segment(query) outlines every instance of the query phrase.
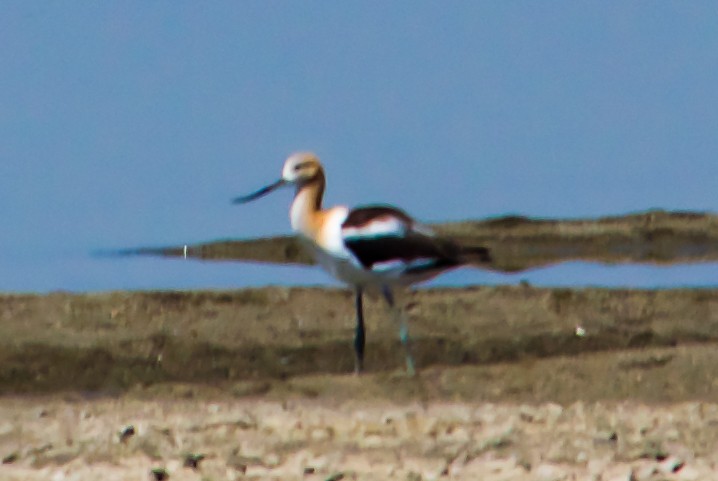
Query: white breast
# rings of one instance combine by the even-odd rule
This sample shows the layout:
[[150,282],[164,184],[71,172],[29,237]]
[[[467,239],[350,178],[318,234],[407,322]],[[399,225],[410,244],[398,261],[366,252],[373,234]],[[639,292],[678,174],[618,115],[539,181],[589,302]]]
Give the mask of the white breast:
[[374,280],[372,275],[364,269],[345,246],[342,236],[342,225],[348,214],[348,207],[338,206],[327,211],[321,228],[315,238],[309,237],[300,230],[298,232],[306,248],[316,261],[331,275],[343,283],[354,286],[363,286],[369,284]]
[[315,240],[319,247],[320,247],[334,257],[344,259],[348,259],[352,258],[351,253],[346,249],[342,235],[342,225],[346,219],[349,211],[347,207],[342,206],[338,206],[330,209],[325,212],[324,221]]

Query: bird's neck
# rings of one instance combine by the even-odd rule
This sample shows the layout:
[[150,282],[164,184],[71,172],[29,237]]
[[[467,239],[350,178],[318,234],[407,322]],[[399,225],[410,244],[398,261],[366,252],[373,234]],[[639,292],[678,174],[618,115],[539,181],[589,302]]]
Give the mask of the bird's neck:
[[295,197],[290,210],[290,218],[292,229],[309,237],[314,237],[319,228],[319,218],[322,212],[322,201],[325,184],[324,174],[320,171],[319,175],[310,181],[297,187]]

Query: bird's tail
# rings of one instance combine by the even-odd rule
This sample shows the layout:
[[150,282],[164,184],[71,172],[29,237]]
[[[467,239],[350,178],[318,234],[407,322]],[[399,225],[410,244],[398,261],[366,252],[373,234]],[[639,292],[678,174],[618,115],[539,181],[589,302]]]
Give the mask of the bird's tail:
[[461,246],[461,255],[462,259],[466,264],[481,265],[490,264],[493,259],[490,251],[487,247],[479,246]]

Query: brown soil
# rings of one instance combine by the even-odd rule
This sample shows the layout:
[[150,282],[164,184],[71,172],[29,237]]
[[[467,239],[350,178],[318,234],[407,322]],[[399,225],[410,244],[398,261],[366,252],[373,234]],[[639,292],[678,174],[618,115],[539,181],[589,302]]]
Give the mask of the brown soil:
[[378,301],[367,302],[367,374],[352,375],[353,298],[347,290],[274,288],[221,292],[155,292],[0,296],[0,479],[150,479],[152,469],[164,469],[171,479],[373,479],[625,479],[718,479],[718,350],[718,289],[648,291],[593,289],[543,289],[521,286],[418,290],[401,299],[409,315],[419,376],[409,377],[403,369],[403,354],[392,318]]

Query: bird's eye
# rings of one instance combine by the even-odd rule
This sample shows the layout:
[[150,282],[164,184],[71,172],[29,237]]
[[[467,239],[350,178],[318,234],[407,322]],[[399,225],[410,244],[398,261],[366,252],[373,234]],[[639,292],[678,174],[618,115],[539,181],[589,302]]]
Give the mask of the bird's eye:
[[307,167],[310,167],[311,163],[309,162],[300,162],[294,166],[294,171],[297,172]]

